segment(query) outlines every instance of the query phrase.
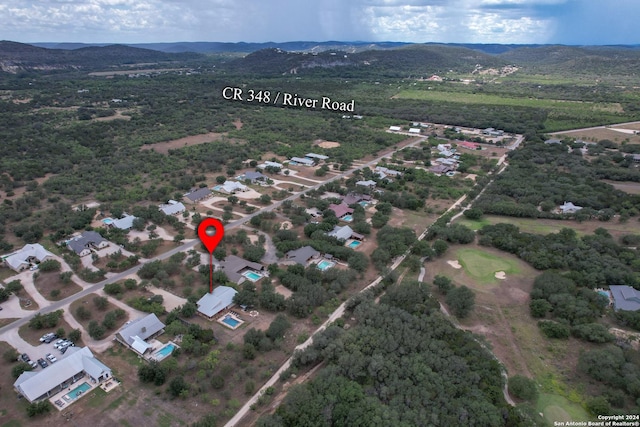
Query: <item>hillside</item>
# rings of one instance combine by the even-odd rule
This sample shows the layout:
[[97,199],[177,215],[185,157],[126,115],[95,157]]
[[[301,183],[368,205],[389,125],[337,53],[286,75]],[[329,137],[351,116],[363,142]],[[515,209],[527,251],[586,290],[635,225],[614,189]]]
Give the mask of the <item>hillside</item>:
[[123,66],[139,63],[164,63],[197,59],[201,55],[190,53],[172,54],[121,45],[93,46],[72,50],[50,49],[8,41],[0,41],[0,70],[4,72],[15,73],[22,71],[33,71],[84,70],[102,69],[106,67]]

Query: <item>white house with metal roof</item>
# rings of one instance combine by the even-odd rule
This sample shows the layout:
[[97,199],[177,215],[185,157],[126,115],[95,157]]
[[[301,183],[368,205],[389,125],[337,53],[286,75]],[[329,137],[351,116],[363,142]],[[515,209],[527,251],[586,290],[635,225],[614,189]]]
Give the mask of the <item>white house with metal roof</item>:
[[307,158],[309,158],[313,160],[325,160],[329,159],[329,156],[313,153],[308,153],[304,156]]
[[18,251],[3,257],[3,260],[6,266],[17,272],[24,270],[29,267],[31,263],[40,262],[53,258],[53,254],[48,251],[41,245],[36,243],[37,244],[26,244],[23,248]]
[[313,166],[317,163],[315,161],[309,158],[296,157],[292,157],[289,162],[293,162],[306,166]]
[[49,397],[68,387],[87,375],[90,381],[101,382],[110,379],[112,375],[111,369],[95,358],[89,347],[80,348],[76,347],[69,347],[64,358],[60,359],[52,366],[39,371],[27,371],[20,375],[14,383],[14,388],[30,402]]
[[185,211],[186,209],[185,205],[183,203],[172,200],[170,200],[167,204],[161,205],[159,206],[159,210],[165,214],[166,215],[174,215]]
[[229,194],[233,194],[239,191],[242,192],[248,191],[249,188],[247,186],[236,181],[231,181],[227,180],[219,187],[220,191]]
[[147,351],[151,349],[152,345],[147,341],[163,333],[165,325],[158,319],[154,313],[148,315],[129,322],[122,327],[116,334],[116,340],[142,355]]
[[206,293],[197,303],[198,313],[210,320],[214,318],[219,313],[234,304],[233,299],[237,292],[235,289],[227,286],[219,286],[214,289],[212,293]]

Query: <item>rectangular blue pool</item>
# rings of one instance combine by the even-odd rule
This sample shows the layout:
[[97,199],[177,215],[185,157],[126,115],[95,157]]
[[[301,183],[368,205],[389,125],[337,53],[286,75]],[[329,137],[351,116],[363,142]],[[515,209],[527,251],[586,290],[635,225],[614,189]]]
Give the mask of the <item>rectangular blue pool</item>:
[[258,273],[252,271],[248,271],[244,273],[243,272],[243,276],[250,280],[250,281],[255,282],[261,279],[262,277],[262,275]]
[[222,322],[228,325],[233,328],[237,327],[241,322],[237,320],[231,316],[230,315],[226,315],[222,320]]
[[353,217],[350,213],[349,215],[346,215],[342,217],[342,220],[347,222],[351,222],[353,221]]
[[324,271],[335,266],[335,263],[330,261],[324,260],[322,260],[317,264],[317,268],[323,271]]
[[158,351],[158,354],[164,356],[162,357],[166,357],[172,353],[175,348],[175,344],[174,346],[171,342],[163,347]]
[[66,395],[70,400],[74,400],[78,398],[80,395],[86,391],[91,389],[91,386],[86,382],[85,382],[80,385],[76,387],[72,390]]
[[348,244],[348,248],[349,247],[353,249],[360,245],[361,243],[360,241],[354,240]]

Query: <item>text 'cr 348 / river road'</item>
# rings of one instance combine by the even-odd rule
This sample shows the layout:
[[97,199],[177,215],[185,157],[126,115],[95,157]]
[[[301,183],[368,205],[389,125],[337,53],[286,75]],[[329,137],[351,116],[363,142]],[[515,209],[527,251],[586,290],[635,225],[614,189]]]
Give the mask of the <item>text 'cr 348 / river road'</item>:
[[226,86],[222,91],[222,97],[228,100],[288,107],[298,107],[312,109],[320,109],[344,112],[354,112],[355,104],[355,100],[345,101],[338,101],[329,97],[323,96],[319,98],[307,98],[300,96],[296,93],[292,93],[276,91],[245,89],[238,87]]

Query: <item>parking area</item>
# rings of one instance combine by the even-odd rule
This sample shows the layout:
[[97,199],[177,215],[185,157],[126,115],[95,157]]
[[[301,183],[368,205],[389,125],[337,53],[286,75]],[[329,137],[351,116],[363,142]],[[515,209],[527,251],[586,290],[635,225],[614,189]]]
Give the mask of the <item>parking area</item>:
[[59,339],[57,338],[48,343],[41,342],[38,346],[20,346],[17,347],[19,355],[26,353],[32,361],[36,362],[40,359],[46,360],[48,365],[46,368],[42,368],[41,366],[36,364],[34,371],[37,371],[42,369],[46,369],[57,363],[47,360],[47,354],[52,355],[55,359],[60,360],[64,358],[65,354],[58,350],[55,346]]

